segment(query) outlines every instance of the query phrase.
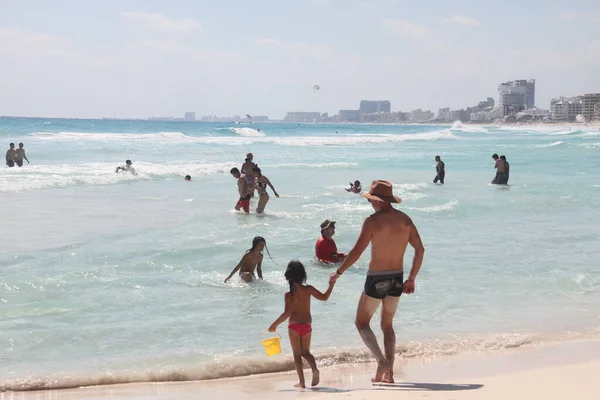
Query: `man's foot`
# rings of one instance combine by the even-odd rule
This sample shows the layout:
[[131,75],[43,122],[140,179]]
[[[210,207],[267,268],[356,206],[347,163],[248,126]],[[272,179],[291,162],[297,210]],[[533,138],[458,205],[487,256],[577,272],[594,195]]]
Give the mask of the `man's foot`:
[[293,386],[296,388],[305,388],[305,384],[303,383],[298,383]]
[[317,368],[313,371],[313,375],[311,385],[313,387],[318,385],[320,381],[320,372]]
[[384,374],[381,382],[386,383],[395,383],[393,376],[393,370],[389,370],[388,372]]
[[384,361],[382,362],[378,362],[378,365],[375,377],[371,379],[372,383],[375,383],[382,382],[383,376],[389,372],[390,371],[390,367],[388,363]]

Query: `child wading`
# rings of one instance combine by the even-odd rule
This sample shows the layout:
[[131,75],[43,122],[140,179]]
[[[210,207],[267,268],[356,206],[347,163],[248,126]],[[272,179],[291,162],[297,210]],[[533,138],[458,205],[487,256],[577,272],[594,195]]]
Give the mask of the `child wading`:
[[288,265],[285,273],[285,277],[290,286],[290,291],[284,295],[285,307],[284,311],[281,315],[269,328],[269,332],[275,332],[277,326],[289,318],[288,332],[291,345],[293,351],[295,367],[299,378],[299,383],[293,386],[298,387],[305,388],[305,382],[302,361],[302,356],[307,361],[312,370],[313,376],[311,385],[314,386],[318,385],[320,378],[315,359],[310,352],[310,347],[312,327],[311,328],[312,319],[310,309],[310,298],[314,297],[319,300],[326,301],[330,296],[336,280],[330,279],[328,288],[326,292],[322,293],[310,285],[305,285],[307,277],[305,269],[302,263],[298,261],[291,261]]

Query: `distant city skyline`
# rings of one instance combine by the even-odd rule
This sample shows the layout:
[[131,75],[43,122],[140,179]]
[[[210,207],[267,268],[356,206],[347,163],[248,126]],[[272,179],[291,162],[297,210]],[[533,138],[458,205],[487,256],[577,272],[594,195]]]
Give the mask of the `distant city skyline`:
[[153,115],[184,118],[184,112],[194,112],[196,120],[208,115],[268,115],[273,119],[282,119],[289,110],[335,114],[342,110],[354,111],[361,100],[390,100],[393,110],[437,110],[441,108],[460,109],[497,94],[498,83],[535,76],[536,82],[536,105],[548,109],[552,98],[600,92],[600,75],[596,74],[600,60],[600,2],[588,0],[568,4],[557,0],[530,0],[524,13],[523,3],[513,0],[491,3],[457,0],[450,2],[427,0],[415,3],[404,0],[305,0],[300,2],[224,0],[177,0],[173,2],[146,0],[87,2],[64,0],[58,3],[39,0],[16,1],[0,0],[0,115],[90,118],[147,118]]

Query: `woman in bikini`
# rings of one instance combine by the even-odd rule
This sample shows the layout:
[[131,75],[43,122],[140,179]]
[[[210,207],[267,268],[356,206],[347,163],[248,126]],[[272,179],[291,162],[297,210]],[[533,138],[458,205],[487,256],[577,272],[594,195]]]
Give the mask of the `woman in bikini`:
[[235,273],[239,271],[239,275],[242,280],[246,282],[251,282],[256,278],[255,273],[257,270],[258,278],[262,280],[263,279],[261,266],[263,259],[263,250],[266,246],[266,240],[262,237],[258,236],[253,239],[251,249],[247,250],[238,264],[224,281],[226,284]]
[[269,328],[269,332],[275,332],[278,326],[289,318],[288,331],[290,341],[293,351],[295,367],[299,378],[299,383],[293,386],[298,387],[305,388],[305,382],[303,370],[302,357],[307,361],[311,368],[313,373],[311,385],[315,386],[319,384],[320,376],[314,356],[310,353],[310,349],[312,326],[311,328],[312,319],[310,309],[310,298],[314,297],[319,300],[326,301],[330,296],[335,283],[335,279],[330,279],[328,288],[326,292],[322,293],[311,285],[305,285],[307,277],[305,269],[303,265],[300,261],[291,261],[288,265],[285,273],[285,277],[288,282],[291,290],[284,295],[285,307],[284,311],[281,315]]
[[256,182],[256,188],[259,195],[259,200],[256,211],[258,214],[262,214],[270,198],[269,194],[268,194],[266,189],[267,185],[273,190],[275,197],[279,198],[279,196],[269,179],[261,174],[261,169],[257,166],[253,167],[253,172],[257,175]]

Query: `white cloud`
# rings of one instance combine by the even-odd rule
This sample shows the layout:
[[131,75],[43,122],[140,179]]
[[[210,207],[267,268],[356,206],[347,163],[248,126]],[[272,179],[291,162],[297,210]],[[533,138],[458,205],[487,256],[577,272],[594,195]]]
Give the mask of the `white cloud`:
[[192,19],[172,19],[161,14],[137,12],[125,12],[120,14],[122,18],[123,18],[138,28],[145,28],[166,33],[190,33],[194,31],[202,29],[202,27],[200,23]]
[[452,16],[444,19],[445,23],[463,27],[474,27],[479,26],[482,24],[480,22],[476,20],[466,16],[460,15],[452,15]]
[[401,19],[385,18],[381,20],[383,27],[390,32],[398,35],[417,39],[421,39],[429,37],[431,33],[430,29],[426,26],[413,23]]

